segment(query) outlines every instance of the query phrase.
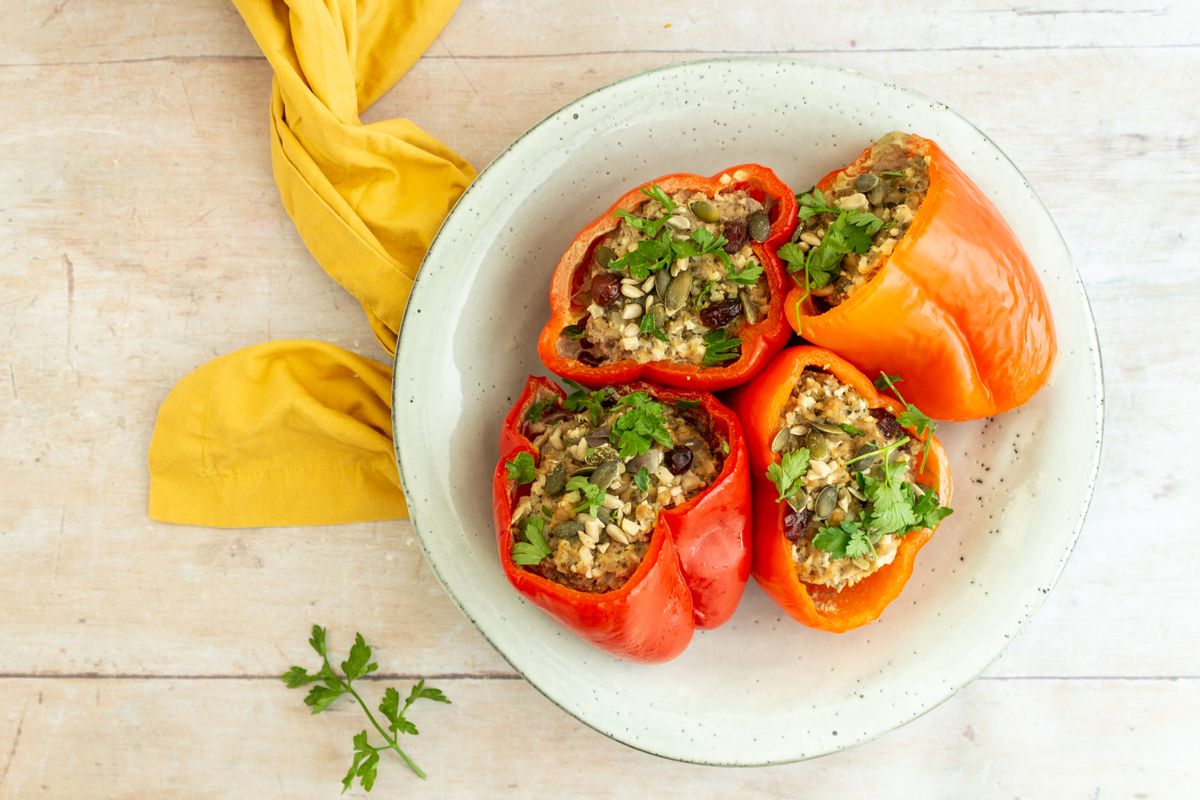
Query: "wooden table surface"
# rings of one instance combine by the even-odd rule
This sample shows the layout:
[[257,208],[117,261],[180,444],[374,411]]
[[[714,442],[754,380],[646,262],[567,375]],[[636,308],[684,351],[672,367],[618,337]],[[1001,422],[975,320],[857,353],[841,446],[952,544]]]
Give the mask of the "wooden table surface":
[[[382,359],[359,308],[311,260],[281,207],[269,168],[266,102],[271,73],[232,7],[217,0],[0,0],[0,332],[0,754],[0,798],[336,797],[360,716],[349,704],[314,719],[276,676],[292,663],[309,664],[308,625],[322,622],[339,652],[359,629],[377,645],[384,686],[424,675],[455,703],[419,709],[410,752],[432,776],[424,785],[385,757],[375,794],[442,797],[785,796],[1183,797],[1194,789],[1200,698],[1200,583],[1194,576],[1197,443],[1194,393],[1200,382],[1200,246],[1199,4],[1184,0],[961,1],[953,11],[936,2],[800,2],[468,0],[426,57],[367,117],[409,116],[481,167],[539,118],[582,92],[649,67],[723,53],[785,53],[882,75],[942,100],[976,123],[1021,167],[1057,219],[1088,287],[1103,345],[1108,400],[1103,468],[1088,523],[1061,581],[1028,630],[976,683],[917,721],[864,746],[815,761],[771,768],[729,770],[672,763],[628,749],[578,724],[516,675],[454,606],[426,568],[408,523],[233,531],[165,526],[146,519],[146,453],[156,409],[175,381],[206,360],[254,342],[293,337],[321,339]],[[594,766],[577,775],[552,774],[550,757]]]

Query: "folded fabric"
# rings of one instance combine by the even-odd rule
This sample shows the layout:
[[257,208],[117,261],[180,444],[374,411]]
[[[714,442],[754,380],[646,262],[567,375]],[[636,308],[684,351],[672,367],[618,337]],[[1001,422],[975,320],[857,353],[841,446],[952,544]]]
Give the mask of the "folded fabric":
[[[272,165],[282,202],[318,263],[362,305],[377,339],[392,354],[403,312],[418,266],[441,221],[475,174],[469,163],[408,120],[396,119],[363,125],[358,116],[412,66],[449,19],[457,3],[446,0],[234,0],[249,29],[275,71],[270,104]],[[326,344],[292,341],[250,347],[210,362],[179,383],[161,408],[150,450],[150,516],[161,521],[226,527],[315,524],[401,517],[406,514],[392,455],[389,368]]]

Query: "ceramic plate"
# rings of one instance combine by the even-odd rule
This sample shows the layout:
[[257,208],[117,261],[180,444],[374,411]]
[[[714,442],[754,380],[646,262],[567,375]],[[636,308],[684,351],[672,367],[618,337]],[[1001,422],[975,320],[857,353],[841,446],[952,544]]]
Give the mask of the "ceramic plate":
[[[809,758],[860,743],[922,715],[971,681],[1004,649],[1040,605],[1060,574],[1081,528],[1097,468],[1102,426],[1101,374],[1095,331],[1082,286],[1056,225],[1021,174],[988,138],[944,105],[871,76],[787,59],[753,58],[682,64],[640,74],[585,95],[544,120],[502,153],[474,182],[451,213],[430,249],[408,305],[396,359],[394,402],[397,454],[413,524],[430,565],[453,599],[504,657],[547,697],[589,726],[630,746],[669,758],[712,764],[758,765]],[[1018,234],[1040,272],[1056,319],[1060,353],[1050,384],[1020,410],[980,422],[943,425],[941,436],[953,466],[955,512],[922,551],[909,585],[878,622],[841,636],[808,629],[787,618],[752,582],[734,618],[722,628],[697,634],[685,654],[668,664],[644,666],[608,657],[568,633],[512,589],[499,568],[491,508],[491,477],[498,455],[498,427],[530,373],[546,373],[535,352],[536,336],[548,317],[547,287],[553,267],[575,233],[630,187],[670,172],[711,173],[748,160],[768,165],[797,190],[850,159],[874,138],[896,128],[935,139],[992,199]]]

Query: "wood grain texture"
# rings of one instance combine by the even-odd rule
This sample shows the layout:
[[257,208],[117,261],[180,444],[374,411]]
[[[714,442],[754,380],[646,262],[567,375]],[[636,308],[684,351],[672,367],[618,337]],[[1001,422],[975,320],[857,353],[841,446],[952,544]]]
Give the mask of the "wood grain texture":
[[[890,77],[946,102],[989,134],[1018,164],[1055,216],[1084,275],[1101,333],[1108,400],[1105,453],[1092,513],[1063,579],[1031,626],[979,682],[920,721],[861,748],[804,765],[730,772],[670,764],[616,745],[573,721],[520,680],[454,607],[425,566],[407,522],[235,532],[156,525],[145,518],[147,446],[157,406],[178,378],[213,356],[270,338],[316,338],[382,359],[357,305],[314,265],[278,202],[265,141],[269,70],[231,7],[217,0],[167,2],[0,0],[6,22],[0,40],[0,453],[0,797],[333,797],[357,720],[347,709],[315,720],[271,677],[305,656],[307,625],[318,620],[343,644],[357,627],[385,650],[384,670],[438,676],[456,705],[421,711],[428,724],[412,750],[433,778],[419,787],[392,764],[381,777],[382,792],[420,791],[446,797],[561,795],[565,785],[509,765],[512,737],[530,728],[579,760],[605,759],[626,795],[654,785],[664,796],[830,794],[848,784],[920,796],[1178,797],[1196,776],[1185,752],[1200,705],[1200,591],[1184,560],[1195,534],[1189,439],[1193,388],[1200,384],[1200,268],[1191,254],[1200,235],[1200,119],[1189,100],[1200,63],[1200,12],[1194,3],[965,3],[951,12],[930,1],[898,5],[696,2],[661,12],[629,0],[587,5],[583,15],[546,0],[466,2],[425,59],[365,117],[410,116],[481,167],[528,126],[578,94],[645,68],[723,53],[790,53]],[[590,798],[613,793],[596,779],[570,792]]]

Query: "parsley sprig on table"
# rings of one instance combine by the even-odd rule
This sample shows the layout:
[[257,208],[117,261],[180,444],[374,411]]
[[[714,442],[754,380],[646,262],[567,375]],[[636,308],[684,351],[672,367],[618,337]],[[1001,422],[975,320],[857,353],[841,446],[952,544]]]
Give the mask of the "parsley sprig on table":
[[353,737],[354,753],[352,763],[342,782],[343,792],[350,788],[356,777],[368,793],[376,782],[380,751],[394,750],[417,777],[426,778],[426,773],[397,745],[401,734],[418,735],[419,731],[405,716],[412,704],[420,699],[443,703],[451,702],[438,688],[426,687],[423,679],[413,685],[402,706],[397,689],[387,688],[378,709],[387,724],[386,728],[378,721],[352,683],[377,670],[379,666],[371,660],[372,652],[361,633],[357,634],[347,659],[341,663],[342,675],[337,674],[330,665],[326,645],[326,630],[314,624],[309,643],[322,660],[321,669],[311,674],[299,666],[292,666],[281,678],[288,688],[297,688],[316,683],[309,689],[304,701],[314,714],[322,712],[343,695],[348,695],[356,701],[385,743],[377,746],[370,743],[368,731],[364,729]]
[[796,496],[803,486],[802,479],[807,472],[810,458],[810,451],[806,448],[801,448],[787,452],[783,455],[780,462],[769,465],[765,476],[774,483],[778,492],[777,503]]
[[627,409],[616,418],[611,427],[610,440],[618,446],[619,455],[623,460],[647,453],[653,441],[666,448],[672,448],[673,442],[666,426],[665,409],[661,404],[651,399],[647,391],[629,393],[618,401],[618,407]]
[[881,372],[874,382],[877,389],[883,390],[888,389],[905,405],[906,410],[897,416],[897,421],[902,425],[913,428],[924,440],[921,464],[920,468],[924,470],[930,449],[932,438],[938,426],[930,417],[922,412],[914,405],[905,400],[895,385],[903,380],[897,375],[891,375]]

